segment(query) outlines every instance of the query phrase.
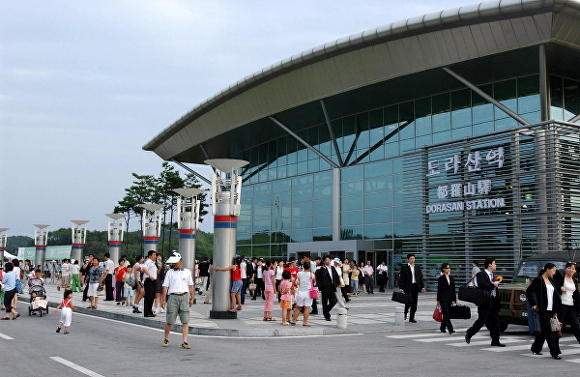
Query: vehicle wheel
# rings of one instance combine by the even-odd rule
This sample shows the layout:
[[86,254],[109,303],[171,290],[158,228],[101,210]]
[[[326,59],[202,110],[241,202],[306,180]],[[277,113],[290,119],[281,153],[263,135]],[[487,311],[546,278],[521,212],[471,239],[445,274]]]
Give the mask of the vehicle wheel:
[[500,322],[500,331],[503,332],[506,330],[509,324],[505,322]]
[[28,309],[28,315],[31,316],[32,315],[32,311],[30,307]]

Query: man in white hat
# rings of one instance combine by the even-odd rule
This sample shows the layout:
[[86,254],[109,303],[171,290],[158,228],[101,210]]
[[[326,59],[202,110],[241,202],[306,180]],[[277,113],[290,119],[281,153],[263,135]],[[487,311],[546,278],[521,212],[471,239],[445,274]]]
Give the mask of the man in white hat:
[[[190,307],[194,302],[194,284],[190,270],[183,268],[182,258],[180,254],[174,252],[172,256],[165,262],[173,267],[167,271],[164,279],[161,300],[161,307],[166,310],[166,323],[164,329],[164,336],[163,347],[169,346],[169,342],[168,338],[171,327],[176,321],[178,314],[182,325],[182,332],[183,340],[181,346],[186,349],[192,348],[187,342],[188,336],[188,324],[190,317]],[[169,297],[167,301],[165,297]]]

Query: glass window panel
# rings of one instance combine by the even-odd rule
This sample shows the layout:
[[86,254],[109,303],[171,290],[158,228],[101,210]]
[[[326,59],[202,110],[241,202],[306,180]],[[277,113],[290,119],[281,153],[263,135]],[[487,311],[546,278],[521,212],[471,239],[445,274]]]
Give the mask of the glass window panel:
[[362,207],[362,198],[363,197],[360,195],[355,196],[341,197],[341,210],[344,211],[360,210]]
[[433,143],[436,144],[445,142],[453,140],[451,138],[451,132],[449,131],[445,131],[447,132],[442,132],[434,133],[433,136]]
[[312,241],[312,230],[310,229],[303,229],[301,230],[292,230],[291,235],[293,243],[294,242],[308,242]]
[[472,125],[471,114],[471,108],[466,108],[464,109],[456,110],[452,112],[452,127],[456,129],[461,128]]
[[[517,99],[516,85],[517,81],[514,79],[494,83],[494,98],[499,101],[511,110],[517,113],[517,104],[516,97]],[[496,115],[497,118],[497,112]]]
[[391,173],[392,171],[392,164],[390,160],[384,160],[386,161],[377,162],[364,165],[364,177],[366,178],[375,177]]
[[287,169],[287,174],[289,177],[298,175],[297,174],[298,168],[296,164],[295,163],[289,164],[286,169]]
[[332,225],[332,215],[329,213],[325,214],[320,214],[313,216],[313,226],[316,227],[331,227]]
[[344,226],[357,225],[361,225],[363,222],[363,211],[350,211],[348,212],[342,212],[341,215],[341,225]]
[[399,145],[401,155],[402,154],[408,153],[414,151],[415,147],[415,139],[413,138],[411,139],[400,140]]
[[363,181],[357,181],[355,182],[348,182],[341,184],[341,193],[343,196],[352,195],[359,195],[363,193]]
[[313,176],[312,175],[308,175],[308,176],[297,177],[297,178],[292,179],[292,188],[293,190],[312,187],[313,180]]
[[495,124],[495,128],[497,132],[498,131],[516,127],[520,124],[512,118],[510,117],[511,118],[507,118],[496,120]]
[[432,117],[432,124],[433,132],[440,132],[445,131],[450,129],[451,125],[451,120],[450,113],[440,113],[438,114],[434,114]]
[[362,226],[349,226],[351,227],[347,227],[341,228],[341,239],[343,240],[356,239],[362,239]]
[[269,218],[267,219],[260,219],[254,218],[253,221],[253,232],[260,232],[271,229],[271,222]]
[[393,205],[392,198],[392,191],[384,191],[386,192],[369,193],[364,195],[364,208],[367,209],[382,207],[387,207]]
[[295,217],[301,216],[312,215],[312,202],[306,202],[302,203],[296,203],[292,204],[292,216]]
[[432,143],[432,136],[430,133],[429,135],[419,136],[416,137],[416,145],[418,148],[423,146],[426,145],[431,145]]
[[291,219],[292,223],[292,229],[304,229],[311,228],[312,226],[312,217],[310,216],[301,216],[297,217],[294,217]]
[[[380,152],[384,152],[384,157],[381,155],[379,159],[394,157],[400,156],[399,151],[399,147],[397,142],[394,142],[390,143],[385,143],[384,148],[380,148]],[[372,155],[370,156],[374,155],[374,151]]]
[[308,160],[308,172],[312,173],[320,171],[319,170],[319,158],[317,157],[314,159]]
[[357,129],[360,134],[357,141],[357,147],[360,151],[360,149],[365,149],[369,147],[369,133],[370,135],[368,121],[369,116],[367,112],[357,115]]
[[365,225],[363,228],[364,233],[364,237],[368,239],[376,239],[389,238],[392,233],[392,226],[389,222],[389,224],[381,224]]
[[381,109],[376,109],[378,110],[373,110],[369,112],[369,129],[373,130],[377,128],[381,129],[384,124],[383,121],[383,110]]
[[333,174],[330,170],[326,172],[318,173],[313,176],[313,182],[314,186],[331,185],[332,185],[332,178]]
[[432,133],[431,126],[431,98],[420,99],[415,101],[415,113],[416,135],[427,135]]
[[313,198],[316,199],[321,199],[332,198],[332,188],[331,186],[327,186],[325,187],[315,187],[313,193]]
[[292,191],[292,202],[311,201],[313,198],[313,189],[311,188],[307,188],[305,189],[297,189]]
[[332,200],[318,200],[313,202],[313,213],[317,214],[324,213],[331,213],[332,211]]
[[473,126],[473,131],[474,135],[479,135],[493,132],[494,130],[494,123],[492,122],[487,122],[479,124]]
[[365,193],[370,193],[379,191],[392,190],[393,188],[392,180],[392,176],[382,176],[382,177],[366,179],[364,182],[365,188]]
[[392,211],[390,207],[389,208],[385,208],[366,210],[364,212],[364,224],[386,223],[392,221]]
[[453,139],[455,139],[472,136],[472,127],[463,127],[465,128],[456,129],[452,130],[452,135]]
[[269,218],[271,213],[270,208],[271,207],[254,207],[253,210],[253,214],[254,218]]
[[530,123],[532,124],[541,122],[541,115],[540,111],[536,111],[534,112],[523,114],[521,115],[523,119],[524,119]]
[[357,165],[352,167],[346,168],[341,170],[341,180],[344,182],[357,180],[357,181],[362,179],[363,177],[363,165]]
[[331,241],[332,239],[332,228],[316,228],[312,230],[313,240],[314,241]]

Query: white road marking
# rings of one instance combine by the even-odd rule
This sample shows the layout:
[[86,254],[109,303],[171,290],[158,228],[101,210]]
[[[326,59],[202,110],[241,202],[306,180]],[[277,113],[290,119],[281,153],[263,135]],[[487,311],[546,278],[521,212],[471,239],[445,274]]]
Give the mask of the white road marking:
[[53,360],[71,368],[86,375],[93,377],[106,377],[102,375],[97,373],[65,359],[58,357],[51,357],[49,358]]
[[7,335],[0,333],[0,338],[2,338],[8,340],[13,340],[15,339]]

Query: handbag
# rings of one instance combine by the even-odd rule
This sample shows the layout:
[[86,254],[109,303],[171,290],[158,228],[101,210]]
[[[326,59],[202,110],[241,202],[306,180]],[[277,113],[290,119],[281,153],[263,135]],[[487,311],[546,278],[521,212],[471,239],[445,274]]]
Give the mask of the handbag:
[[442,314],[441,308],[439,304],[437,304],[433,312],[432,317],[436,322],[442,322],[443,318],[443,312]]
[[550,320],[550,325],[552,333],[553,338],[558,338],[562,337],[562,333],[561,328],[562,330],[562,324],[558,319],[557,317],[552,317]]
[[485,302],[489,301],[490,295],[487,291],[468,285],[473,279],[472,277],[465,285],[459,287],[458,293],[458,297],[460,300],[470,302],[475,304],[478,306],[482,305]]
[[249,291],[255,291],[257,286],[257,284],[255,283],[250,283],[248,287]]
[[391,300],[393,301],[405,304],[410,304],[412,301],[412,297],[402,292],[394,291]]
[[450,307],[449,314],[449,318],[452,319],[470,319],[471,317],[471,309],[469,306],[463,305],[453,305]]
[[312,281],[312,277],[310,281],[311,285],[310,287],[309,294],[311,299],[317,299],[319,294],[319,289],[318,287],[313,285]]
[[[535,336],[541,333],[541,326],[540,317],[539,313],[535,310],[532,309],[529,298],[526,301],[528,324],[530,334]],[[536,296],[535,292],[531,293],[535,296]],[[537,302],[537,300],[534,301]]]

